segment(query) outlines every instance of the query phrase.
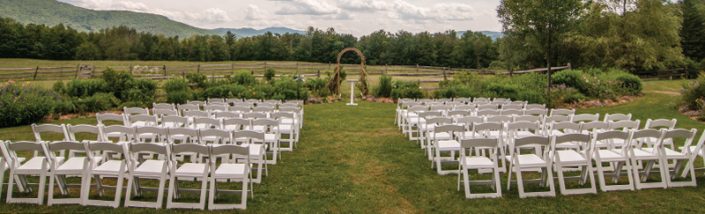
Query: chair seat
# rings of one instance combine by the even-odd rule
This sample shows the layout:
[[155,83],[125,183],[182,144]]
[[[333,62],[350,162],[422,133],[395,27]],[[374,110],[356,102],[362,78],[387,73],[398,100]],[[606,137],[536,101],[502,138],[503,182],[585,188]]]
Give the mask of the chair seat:
[[689,157],[685,154],[681,152],[675,151],[669,148],[664,148],[666,158],[671,159],[688,159]]
[[279,140],[278,136],[275,134],[265,134],[265,141],[268,142],[275,142]]
[[[696,153],[701,156],[705,155],[702,150],[700,151],[696,151],[697,146],[689,146],[689,148],[692,153]],[[679,148],[682,152],[685,148],[684,146],[680,146]]]
[[582,154],[574,150],[559,150],[561,151],[556,151],[556,155],[560,163],[564,165],[579,164],[585,164],[587,160],[584,158]]
[[[525,154],[523,155],[517,155],[517,163],[515,163],[522,166],[520,167],[545,167],[547,163],[547,162],[540,157],[535,154]],[[507,156],[507,159],[511,161],[511,156]]]
[[176,176],[197,177],[203,176],[204,171],[206,168],[206,164],[200,163],[184,163],[176,169],[175,174]]
[[536,136],[536,134],[532,132],[528,131],[518,131],[516,132],[514,137],[516,138],[520,138],[532,136]]
[[451,134],[446,132],[437,133],[431,132],[430,131],[428,136],[433,140],[447,140],[451,139]]
[[136,168],[133,172],[135,175],[152,176],[156,175],[157,176],[161,175],[163,167],[165,167],[165,161],[163,160],[146,160]]
[[246,171],[246,165],[244,164],[240,164],[224,163],[217,167],[217,168],[214,173],[214,178],[245,178],[247,172]]
[[599,156],[602,161],[608,161],[623,160],[627,160],[628,158],[622,155],[619,151],[611,150],[598,150],[597,152],[598,154],[595,154],[595,158],[599,154]]
[[17,170],[23,171],[40,170],[42,169],[42,165],[44,162],[45,161],[45,157],[34,157],[19,165],[21,166],[17,167]]
[[458,141],[452,140],[442,140],[437,142],[437,149],[440,151],[455,151],[460,150],[460,144]]
[[86,158],[84,157],[73,157],[65,161],[57,167],[56,166],[56,171],[59,172],[82,171],[83,171],[84,167],[84,162]]
[[96,167],[92,170],[94,174],[101,174],[118,175],[116,174],[120,172],[120,167],[123,161],[119,160],[108,160]]
[[460,161],[466,168],[474,169],[472,168],[492,168],[495,166],[494,162],[490,159],[486,157],[482,156],[476,156],[472,157],[466,157]]
[[644,148],[640,149],[633,149],[633,158],[640,159],[658,159],[659,157],[659,155],[652,152],[653,150],[650,148]]
[[287,134],[292,133],[293,129],[293,126],[291,125],[279,125],[279,131],[280,133],[284,133]]

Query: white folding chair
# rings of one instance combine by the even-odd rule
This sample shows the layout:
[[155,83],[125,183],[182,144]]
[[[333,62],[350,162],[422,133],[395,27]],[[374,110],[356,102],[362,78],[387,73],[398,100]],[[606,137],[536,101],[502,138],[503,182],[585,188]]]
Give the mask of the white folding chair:
[[[101,161],[102,157],[90,157],[86,156],[82,157],[74,156],[65,157],[61,156],[57,157],[55,153],[66,151],[79,151],[85,154],[86,153],[85,144],[74,141],[59,141],[55,142],[52,142],[47,145],[47,156],[50,167],[48,196],[47,205],[60,204],[84,204],[86,196],[83,190],[85,188],[89,185],[87,177],[87,171],[92,166]],[[80,191],[80,196],[76,198],[54,198],[54,184],[57,183],[61,193],[64,197],[69,195],[69,187],[67,183],[66,176],[76,176],[81,177],[81,182],[79,186]]]
[[[169,163],[168,158],[170,154],[168,145],[164,144],[144,143],[134,143],[129,145],[130,169],[130,173],[128,173],[128,183],[124,207],[137,207],[154,208],[158,209],[162,207],[164,197],[163,196],[165,186],[170,176]],[[137,201],[132,198],[133,194],[139,196],[143,196],[143,189],[140,180],[142,179],[156,179],[158,182],[156,197],[156,202]],[[156,154],[161,157],[166,157],[163,159],[144,159],[140,158],[145,154]]]
[[[668,148],[663,144],[659,145],[661,155],[664,165],[660,166],[665,169],[665,176],[668,187],[679,187],[690,186],[694,187],[697,186],[695,174],[695,159],[697,156],[697,152],[691,151],[690,149],[695,137],[697,130],[695,129],[688,130],[682,129],[675,129],[671,130],[665,131],[661,140],[663,143],[666,139],[670,139],[670,142],[674,142],[679,139],[685,140],[681,151]],[[695,147],[696,151],[704,146],[702,137]],[[686,179],[687,175],[690,174],[690,180],[678,181],[674,180],[681,174],[681,178]],[[672,160],[676,163],[673,167],[666,165]]]
[[[198,144],[199,140],[199,132],[197,129],[185,128],[168,128],[167,131],[167,135],[166,137],[168,144]],[[174,155],[179,161],[183,161],[186,156],[188,156],[191,162],[198,163],[201,161],[197,153],[187,154],[185,152],[181,152],[181,154]]]
[[[103,141],[103,134],[101,128],[102,127],[90,125],[67,125],[66,127],[69,137],[70,141],[82,142],[86,141],[91,142]],[[69,157],[75,157],[78,153],[82,153],[85,149],[81,149],[82,151],[77,151],[69,150]]]
[[604,122],[614,122],[626,120],[631,120],[632,116],[632,114],[631,113],[627,114],[623,114],[619,113],[615,114],[611,114],[607,113],[604,117]]
[[598,113],[594,113],[596,114],[576,114],[571,117],[571,122],[579,123],[582,122],[586,123],[590,122],[594,122],[599,121],[600,114]]
[[[278,112],[272,114],[272,119],[279,121],[278,131],[280,135],[286,135],[286,138],[282,137],[280,141],[287,143],[287,147],[281,147],[281,151],[293,151],[293,150],[298,142],[299,136],[299,132],[298,125],[294,123],[296,120],[296,114],[287,112]],[[256,116],[253,120],[257,120]]]
[[212,116],[210,112],[197,110],[192,110],[194,111],[186,111],[182,114],[184,117],[191,118],[209,118]]
[[152,107],[154,111],[155,110],[161,109],[170,110],[176,110],[175,105],[170,103],[153,103]]
[[[508,185],[508,190],[510,189],[512,180],[511,177],[513,171],[516,175],[517,184],[520,198],[533,197],[555,197],[555,189],[552,167],[552,161],[550,156],[551,148],[550,150],[551,144],[549,137],[537,136],[533,136],[516,139],[510,147],[510,156],[507,158],[509,162]],[[540,186],[544,186],[548,185],[549,190],[541,192],[525,192],[524,187],[524,181],[522,175],[522,171],[533,171],[538,168],[541,168],[541,173]],[[540,147],[541,153],[521,153],[521,148],[530,148],[525,151],[533,151],[538,152],[534,147]]]
[[[211,156],[234,156],[233,161],[229,162],[220,162],[219,165],[215,159],[210,159],[210,174],[209,178],[210,182],[210,187],[208,201],[208,209],[211,210],[234,209],[246,209],[248,196],[248,188],[251,188],[250,156],[249,149],[250,148],[237,145],[213,145],[211,148]],[[239,191],[241,196],[239,204],[215,204],[216,197],[216,193],[228,193],[229,191],[217,189],[217,182],[227,182],[229,181],[242,182],[242,187]],[[242,162],[237,162],[239,160]]]
[[[223,119],[223,129],[230,131],[236,131],[248,129],[251,125],[251,120],[247,119],[237,118],[226,118],[228,119]],[[293,136],[290,136],[292,141],[293,141]]]
[[575,109],[551,109],[549,116],[554,116],[558,115],[567,116],[571,116],[575,114]]
[[151,127],[139,127],[135,128],[135,141],[141,143],[155,143],[162,144],[166,143],[167,129],[159,127],[153,127],[149,126]]
[[161,127],[166,128],[175,128],[186,127],[188,124],[188,118],[179,116],[165,116],[161,118]]
[[[662,135],[662,131],[651,129],[644,129],[642,130],[634,131],[632,135],[632,139],[630,144],[629,155],[632,162],[632,170],[634,178],[635,188],[638,190],[649,188],[667,188],[666,174],[664,171],[663,162],[658,147],[661,141]],[[655,168],[659,170],[660,181],[656,182],[647,182],[654,165],[658,160],[658,167]],[[639,172],[639,168],[643,168],[644,173],[643,175]],[[645,166],[640,163],[647,162]]]
[[265,143],[265,136],[264,132],[259,132],[247,130],[242,131],[238,131],[232,132],[232,139],[235,144],[248,147],[250,156],[250,160],[252,164],[257,164],[256,175],[252,181],[254,183],[261,183],[262,178],[263,174],[268,174],[268,170],[266,162],[267,159],[266,154],[267,147]]
[[[133,127],[126,126],[120,125],[112,125],[110,126],[102,127],[102,133],[103,135],[101,139],[102,141],[119,142],[127,142],[131,141],[135,139],[136,131],[137,130]],[[116,138],[116,141],[111,140],[111,138]]]
[[[182,155],[187,155],[198,154],[195,156],[208,156],[210,153],[210,147],[205,145],[193,144],[173,144],[171,148],[170,168],[171,174],[167,197],[166,209],[174,208],[197,209],[205,210],[208,179],[210,172],[210,161],[202,163],[196,163],[192,160],[191,162],[183,162]],[[198,203],[178,202],[173,201],[182,197],[181,191],[195,191],[193,190],[200,192]],[[178,184],[180,180],[194,181],[192,180],[200,181],[201,185],[200,189],[194,189],[180,188]]]
[[548,114],[547,112],[548,110],[544,108],[537,108],[531,109],[528,108],[524,111],[524,115],[539,116],[537,117],[543,118],[547,116]]
[[429,160],[432,160],[433,155],[432,154],[435,143],[440,140],[451,140],[453,136],[452,136],[447,133],[440,133],[436,135],[433,129],[439,126],[452,124],[452,119],[443,117],[424,117],[421,124],[419,124],[419,129],[420,133],[421,133],[419,137],[421,148],[427,150]]
[[[36,142],[9,142],[6,146],[8,155],[11,160],[9,165],[10,173],[10,178],[18,177],[15,179],[9,179],[6,201],[8,203],[26,203],[42,205],[43,203],[44,193],[46,182],[46,178],[49,174],[49,164],[47,158],[43,156],[35,155],[23,162],[17,153],[22,153],[27,152],[37,154],[45,155],[44,143]],[[34,198],[19,198],[13,197],[13,189],[16,181],[19,189],[24,192],[34,192],[27,180],[27,176],[39,176],[39,182],[37,188],[37,196]]]
[[[462,173],[458,173],[458,189],[459,191],[462,175],[462,182],[464,186],[465,197],[469,199],[478,198],[497,198],[501,197],[501,184],[498,163],[499,149],[500,143],[499,139],[485,138],[478,138],[474,139],[464,139],[460,141],[461,146],[459,164],[459,169]],[[493,193],[471,193],[470,184],[471,184],[469,170],[473,169],[478,170],[478,175],[481,170],[492,170],[492,178],[490,181],[489,179],[491,187],[496,191]],[[483,154],[475,152],[475,155],[472,155],[474,150],[490,150],[490,152]],[[475,180],[481,182],[483,181],[477,180]]]
[[[103,162],[92,164],[87,172],[86,179],[87,177],[86,185],[82,187],[84,198],[83,205],[90,206],[106,206],[115,208],[119,207],[122,196],[124,178],[128,173],[127,149],[126,147],[128,143],[122,142],[118,143],[106,142],[90,142],[86,145],[89,157],[96,153],[103,154],[111,153],[116,155],[105,156]],[[110,187],[102,182],[107,178],[115,178],[114,195],[113,200],[91,199],[90,194],[93,187],[91,179],[95,179],[95,190],[99,197],[105,197],[105,189]]]
[[[444,175],[454,173],[459,173],[455,170],[444,170],[442,166],[444,162],[457,162],[455,153],[460,151],[460,144],[455,136],[463,134],[466,130],[465,127],[458,125],[440,125],[433,128],[433,133],[431,133],[431,136],[434,140],[429,147],[433,147],[434,152],[433,161],[435,165],[436,170],[439,175]],[[449,156],[443,156],[442,153],[450,153]],[[444,139],[444,137],[448,136],[448,139]],[[433,162],[432,167],[433,169]]]
[[215,118],[224,119],[236,118],[240,118],[240,113],[229,111],[219,111],[214,113]]
[[[4,183],[4,175],[6,170],[13,164],[12,159],[8,152],[7,145],[10,141],[4,142],[6,141],[0,141],[0,151],[2,155],[2,158],[0,158],[0,195],[2,194]],[[24,190],[22,185],[18,185],[20,192],[24,192],[26,190]],[[19,157],[18,158],[20,162],[22,162],[26,159],[25,158]],[[8,178],[11,179],[18,179],[17,175],[15,178]],[[15,181],[19,183],[19,179]]]
[[197,117],[193,118],[192,128],[197,129],[221,129],[222,127],[222,123],[221,119],[210,118],[204,117]]
[[[31,126],[36,142],[43,143],[53,141],[51,140],[58,141],[70,141],[69,135],[64,124],[59,125],[53,124],[44,124],[38,125],[33,123]],[[42,153],[35,151],[34,156],[37,156],[44,153]],[[61,154],[64,155],[63,151]]]
[[162,118],[166,116],[179,116],[179,114],[177,110],[171,109],[154,109],[153,111],[153,115],[157,116],[158,118]]
[[185,116],[184,113],[190,111],[199,111],[201,110],[199,105],[193,104],[179,104],[181,105],[177,105],[177,109],[181,114]]
[[[633,174],[629,171],[633,168],[629,156],[629,152],[630,148],[627,144],[631,141],[631,134],[632,130],[628,130],[624,131],[620,130],[612,130],[600,133],[595,133],[592,144],[593,152],[593,158],[595,162],[600,188],[603,191],[628,190],[634,190],[634,181]],[[624,146],[617,149],[609,147],[603,147],[597,146],[598,144],[609,145],[614,142],[624,142]],[[621,173],[626,170],[628,184],[618,184]],[[612,179],[612,184],[608,184],[605,178],[605,172],[611,169]],[[604,166],[605,163],[610,163],[609,167]]]
[[[648,119],[645,124],[644,130],[645,129],[667,130],[671,130],[675,129],[677,123],[677,119]],[[661,143],[667,146],[669,146],[673,150],[675,146],[671,139],[667,139]],[[658,140],[656,139],[650,139],[653,140]]]
[[271,159],[267,159],[266,162],[268,164],[276,164],[279,154],[279,148],[280,134],[278,130],[280,125],[279,121],[271,119],[258,119],[252,121],[253,127],[262,127],[261,131],[264,132],[264,142],[267,148],[267,152],[272,154]]
[[[232,144],[232,138],[231,131],[216,129],[200,129],[199,132],[199,136],[198,143],[204,145],[219,145]],[[208,157],[210,159],[220,159],[223,161],[229,161],[230,157],[226,155],[222,156],[218,156]],[[198,161],[202,161],[205,158],[202,154]]]
[[[552,161],[557,171],[560,190],[562,195],[587,194],[597,194],[592,165],[592,157],[590,145],[591,143],[591,136],[586,134],[566,134],[568,135],[552,136],[551,150],[553,159]],[[567,189],[566,178],[564,175],[564,167],[579,167],[581,174],[578,176],[579,180],[578,185],[583,186],[589,181],[589,187]],[[569,143],[578,147],[575,149],[570,149],[560,150],[556,149],[556,145]]]
[[150,115],[138,114],[140,115],[129,115],[127,116],[128,122],[128,126],[137,127],[149,127],[158,126],[158,119],[156,116]]
[[210,112],[212,113],[219,112],[223,112],[228,111],[228,108],[229,106],[223,103],[215,103],[211,104],[208,104],[204,106],[204,111]]

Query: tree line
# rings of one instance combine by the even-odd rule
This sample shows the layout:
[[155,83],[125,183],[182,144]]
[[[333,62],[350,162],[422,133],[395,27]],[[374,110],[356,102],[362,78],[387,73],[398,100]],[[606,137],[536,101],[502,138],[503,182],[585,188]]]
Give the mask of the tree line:
[[[496,41],[478,32],[464,32],[448,31],[439,33],[399,31],[395,33],[381,30],[358,38],[352,35],[336,32],[333,28],[324,30],[310,27],[304,34],[267,34],[250,37],[239,37],[229,32],[223,36],[213,35],[197,35],[186,38],[170,37],[142,32],[123,26],[91,32],[80,32],[62,25],[50,26],[31,24],[24,25],[8,18],[0,18],[0,57],[69,60],[175,60],[198,61],[255,60],[292,60],[329,63],[335,61],[337,52],[347,47],[358,47],[366,56],[370,65],[419,65],[479,68],[493,67],[512,70],[570,63],[575,67],[621,68],[634,72],[654,72],[667,69],[686,67],[700,69],[705,65],[705,0],[682,0],[677,2],[658,0],[502,0],[497,12],[503,25],[504,36]],[[351,63],[359,60],[350,53],[343,58],[344,62]]]

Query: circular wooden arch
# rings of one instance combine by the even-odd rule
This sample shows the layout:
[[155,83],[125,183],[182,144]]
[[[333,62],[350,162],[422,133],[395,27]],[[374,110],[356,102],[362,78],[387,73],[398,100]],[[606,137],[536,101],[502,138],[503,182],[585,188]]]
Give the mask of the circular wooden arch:
[[341,82],[340,77],[340,73],[342,69],[341,63],[341,59],[344,54],[348,52],[354,52],[360,59],[360,69],[361,67],[359,83],[358,87],[361,91],[363,97],[366,97],[369,93],[368,87],[366,79],[367,74],[366,69],[366,58],[363,53],[359,49],[350,47],[351,48],[346,48],[341,51],[337,54],[337,64],[335,70],[334,76],[329,80],[328,87],[331,93],[336,95],[340,95],[340,84]]

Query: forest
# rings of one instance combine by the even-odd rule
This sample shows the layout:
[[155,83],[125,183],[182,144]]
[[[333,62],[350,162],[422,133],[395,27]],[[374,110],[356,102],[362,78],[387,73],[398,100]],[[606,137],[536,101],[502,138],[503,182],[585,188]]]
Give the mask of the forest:
[[[571,63],[574,67],[597,68],[620,68],[635,73],[653,73],[670,69],[702,70],[705,63],[705,0],[684,0],[675,2],[660,0],[593,0],[529,1],[505,0],[498,10],[503,26],[504,36],[496,41],[478,32],[458,32],[451,30],[439,33],[422,32],[414,33],[405,31],[391,32],[380,30],[358,38],[352,35],[337,32],[333,29],[317,29],[309,26],[305,34],[267,34],[250,37],[243,37],[230,33],[223,36],[213,35],[198,35],[185,38],[164,36],[141,32],[125,26],[110,28],[92,32],[81,32],[62,25],[50,26],[30,24],[24,25],[7,18],[0,19],[0,57],[69,60],[175,60],[198,61],[261,60],[289,60],[319,62],[333,62],[338,51],[346,47],[357,47],[365,53],[370,65],[420,65],[471,68],[498,68],[510,70],[528,68],[545,67],[548,59],[553,65]],[[540,11],[547,7],[536,2],[558,2],[553,17],[544,17]],[[351,55],[344,58],[347,63],[358,60]],[[514,6],[523,8],[519,11],[511,10]]]

